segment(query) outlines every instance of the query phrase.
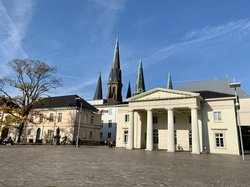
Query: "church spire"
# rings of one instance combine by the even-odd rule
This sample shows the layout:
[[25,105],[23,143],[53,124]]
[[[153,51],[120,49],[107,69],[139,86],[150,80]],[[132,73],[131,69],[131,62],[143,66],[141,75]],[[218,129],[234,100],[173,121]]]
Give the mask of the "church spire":
[[130,83],[129,81],[128,87],[126,99],[127,99],[131,97],[131,90]]
[[98,100],[103,99],[102,90],[102,86],[101,73],[100,73],[96,87],[95,94],[93,100]]
[[117,33],[115,48],[114,52],[113,61],[112,67],[109,75],[109,83],[121,83],[121,74],[120,65],[119,50],[119,46],[118,35]]
[[172,74],[168,73],[168,82],[167,89],[173,89],[173,87],[171,75]]
[[122,102],[122,81],[120,65],[119,51],[119,47],[118,36],[117,34],[115,48],[114,52],[113,61],[112,67],[109,75],[108,86],[108,91],[107,100],[113,99],[114,100],[117,102]]
[[145,86],[143,73],[142,60],[141,58],[140,61],[138,69],[138,73],[137,78],[136,85],[134,93],[134,95],[139,94],[143,92],[145,92]]

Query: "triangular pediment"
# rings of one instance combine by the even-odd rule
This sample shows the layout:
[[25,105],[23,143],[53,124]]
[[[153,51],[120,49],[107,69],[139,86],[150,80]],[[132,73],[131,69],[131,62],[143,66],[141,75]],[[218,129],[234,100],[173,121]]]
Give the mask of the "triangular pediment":
[[187,98],[194,97],[199,97],[199,94],[197,93],[188,92],[176,90],[167,89],[163,88],[157,88],[150,90],[146,92],[142,93],[138,95],[136,95],[126,100],[129,102],[141,101],[156,100],[173,99]]

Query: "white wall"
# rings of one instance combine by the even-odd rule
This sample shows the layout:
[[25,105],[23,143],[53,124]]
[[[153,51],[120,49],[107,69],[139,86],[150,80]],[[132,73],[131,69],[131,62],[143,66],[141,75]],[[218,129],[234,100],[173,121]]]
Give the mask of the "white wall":
[[[102,137],[103,138],[100,138],[100,141],[105,142],[103,141],[108,140],[108,133],[111,133],[111,138],[114,142],[116,140],[116,136],[117,120],[117,107],[113,105],[114,106],[110,106],[96,105],[98,106],[94,106],[100,111],[101,115],[101,119],[103,123],[101,124],[103,125],[101,129]],[[109,120],[113,121],[112,122],[112,127],[109,127]],[[98,135],[100,136],[100,134]]]
[[[238,155],[239,153],[239,145],[237,133],[236,117],[234,105],[234,100],[232,99],[225,99],[215,100],[209,99],[202,103],[203,125],[204,129],[203,134],[204,132],[204,146],[207,146],[210,152],[210,153],[229,154],[233,154]],[[215,133],[223,133],[224,137],[224,147],[217,147],[216,144]],[[214,112],[221,112],[222,120],[220,121],[215,121],[214,118]]]

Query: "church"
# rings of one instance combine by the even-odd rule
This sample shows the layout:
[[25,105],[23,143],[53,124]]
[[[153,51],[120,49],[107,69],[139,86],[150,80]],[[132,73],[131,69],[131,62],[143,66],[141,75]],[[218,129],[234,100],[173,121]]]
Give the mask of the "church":
[[[88,101],[102,112],[102,128],[101,137],[104,140],[111,137],[116,143],[116,147],[131,149],[144,149],[148,151],[157,150],[165,150],[168,152],[187,151],[193,154],[199,154],[205,151],[218,154],[230,154],[237,155],[241,154],[240,143],[239,127],[237,123],[236,106],[237,100],[234,94],[234,90],[229,87],[230,81],[226,80],[220,80],[206,81],[194,83],[188,83],[174,90],[170,73],[168,76],[168,84],[167,88],[156,88],[146,91],[143,71],[142,60],[140,60],[135,89],[133,95],[131,93],[131,88],[129,83],[126,100],[122,101],[121,89],[123,88],[121,75],[118,39],[117,37],[115,48],[113,62],[108,81],[108,93],[105,100],[102,96],[102,91],[101,74],[99,77],[94,98],[92,101]],[[243,141],[245,149],[249,149],[249,144],[250,110],[249,106],[250,100],[248,95],[239,89],[240,103],[243,106],[240,111],[241,130],[243,130]],[[111,117],[115,128],[115,136],[106,135],[103,133],[109,131],[110,125],[106,125],[104,121]]]

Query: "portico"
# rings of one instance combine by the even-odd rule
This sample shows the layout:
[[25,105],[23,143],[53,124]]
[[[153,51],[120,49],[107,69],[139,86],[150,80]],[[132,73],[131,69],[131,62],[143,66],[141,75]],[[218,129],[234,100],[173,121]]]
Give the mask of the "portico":
[[[125,146],[127,149],[131,149],[135,148],[140,149],[144,149],[151,152],[154,149],[165,149],[169,152],[173,152],[180,150],[190,151],[194,154],[199,154],[201,150],[200,144],[201,138],[201,124],[199,127],[199,117],[198,113],[200,106],[199,104],[201,99],[199,95],[200,94],[187,92],[157,88],[133,97],[128,99],[128,106],[122,106],[119,114],[121,114],[120,121],[124,123],[121,116],[128,115],[129,117],[129,121],[122,128],[128,132],[128,140]],[[119,147],[119,140],[117,140],[118,145]]]

